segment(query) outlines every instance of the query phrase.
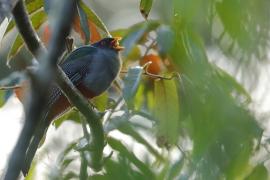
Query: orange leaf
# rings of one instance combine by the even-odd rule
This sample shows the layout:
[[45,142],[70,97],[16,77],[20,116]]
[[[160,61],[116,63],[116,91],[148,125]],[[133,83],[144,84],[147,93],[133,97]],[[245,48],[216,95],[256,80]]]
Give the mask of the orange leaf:
[[101,37],[97,29],[96,25],[89,20],[88,19],[88,23],[90,28],[90,39],[91,43],[94,43],[102,39],[101,38]]
[[[89,20],[88,21],[88,25],[90,29],[90,42],[93,43],[97,42],[97,41],[101,40],[101,37],[97,29],[96,25]],[[85,40],[85,36],[82,28],[80,23],[80,19],[79,16],[76,16],[73,22],[73,28],[80,36],[82,40]]]

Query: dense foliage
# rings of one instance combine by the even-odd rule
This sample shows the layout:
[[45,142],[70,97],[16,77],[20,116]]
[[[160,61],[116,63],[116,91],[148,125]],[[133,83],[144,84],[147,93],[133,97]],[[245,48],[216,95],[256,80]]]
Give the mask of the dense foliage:
[[[103,173],[94,173],[87,167],[88,157],[91,147],[87,147],[89,134],[82,117],[77,109],[73,109],[52,123],[58,128],[65,120],[72,120],[77,123],[81,123],[85,135],[68,146],[58,158],[59,168],[50,178],[57,179],[66,179],[89,176],[93,179],[242,179],[268,179],[269,175],[265,164],[268,159],[269,153],[264,153],[261,158],[253,160],[255,156],[268,147],[267,141],[261,141],[264,131],[260,125],[260,121],[249,108],[252,98],[242,85],[230,74],[208,59],[208,48],[213,47],[221,51],[222,55],[232,60],[235,67],[247,67],[252,68],[252,62],[258,62],[266,59],[269,46],[270,2],[266,0],[170,0],[165,2],[148,0],[141,0],[138,4],[138,13],[141,13],[145,20],[132,26],[114,30],[108,30],[105,24],[87,3],[80,1],[77,8],[77,16],[73,22],[73,35],[77,47],[94,42],[109,35],[122,37],[121,43],[125,48],[122,54],[123,65],[119,78],[107,92],[90,101],[98,111],[103,113],[103,123],[107,142],[106,147],[114,153],[104,161]],[[34,27],[37,31],[41,29],[41,38],[47,46],[50,38],[50,0],[25,0],[28,12]],[[18,33],[14,32],[15,24],[11,18],[6,28],[3,41],[12,33],[16,33],[16,37],[9,50],[7,58],[7,63],[16,70],[22,68],[22,64],[17,57],[24,51],[24,41]],[[141,146],[141,153],[136,152],[120,137],[111,135],[115,130],[128,137]],[[159,3],[158,10],[160,19],[151,20],[151,8],[155,3]],[[0,91],[0,103],[2,106],[10,95],[11,91]],[[68,167],[77,160],[81,161],[80,171],[74,171]],[[14,74],[3,81],[7,85],[14,85]],[[69,155],[75,148],[77,156]],[[31,170],[35,171],[34,164]],[[246,72],[246,76],[252,75]]]

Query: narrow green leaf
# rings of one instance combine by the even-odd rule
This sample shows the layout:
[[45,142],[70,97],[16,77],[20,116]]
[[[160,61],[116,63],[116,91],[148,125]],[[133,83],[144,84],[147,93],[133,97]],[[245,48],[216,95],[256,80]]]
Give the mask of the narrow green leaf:
[[84,33],[85,37],[85,44],[88,44],[90,40],[90,33],[89,29],[87,16],[83,9],[81,8],[80,4],[77,4],[77,8],[80,20],[80,24]]
[[27,175],[25,178],[25,180],[33,180],[36,175],[37,166],[37,162],[36,159],[34,159],[31,164],[31,166]]
[[167,179],[176,179],[179,174],[180,174],[182,169],[184,165],[185,159],[184,157],[180,157],[182,158],[176,161],[176,162],[172,164],[168,172],[166,180]]
[[2,107],[5,103],[5,91],[1,90],[0,91],[0,107]]
[[38,12],[32,15],[34,16],[31,16],[31,21],[33,26],[35,30],[39,29],[42,24],[47,20],[47,16],[45,12],[43,10]]
[[202,39],[199,34],[191,29],[188,28],[184,30],[183,37],[184,44],[186,48],[187,53],[191,61],[192,60],[194,62],[206,62],[207,58],[206,52]]
[[[26,3],[26,8],[28,13],[30,17],[34,15],[36,13],[42,10],[41,8],[43,7],[43,1],[41,0],[31,0],[33,1],[28,1],[30,2]],[[12,22],[11,20],[5,32],[5,35],[11,31],[15,26],[15,23],[13,19]]]
[[129,29],[115,29],[117,30],[110,31],[110,32],[113,38],[114,37],[123,37],[127,34]]
[[147,19],[149,14],[152,7],[153,0],[141,0],[140,3],[140,11],[142,15],[145,19]]
[[123,96],[126,102],[131,109],[133,106],[133,99],[136,93],[140,83],[141,77],[143,70],[143,68],[139,66],[137,66],[135,67],[129,68],[128,72],[124,80],[124,83]]
[[111,131],[112,131],[119,128],[121,126],[127,123],[130,117],[129,113],[127,112],[124,113],[124,114],[111,117],[109,121],[106,121],[106,122],[104,126],[104,133],[107,134]]
[[22,35],[17,35],[17,36],[14,42],[13,43],[11,48],[8,54],[7,63],[8,67],[10,63],[10,61],[19,51],[23,46],[24,42],[21,36]]
[[102,112],[106,110],[107,106],[108,99],[109,97],[107,92],[105,92],[100,95],[96,97],[95,97],[91,100],[97,109]]
[[79,111],[76,109],[71,109],[71,110],[67,112],[61,116],[57,119],[53,121],[53,125],[55,126],[55,128],[61,127],[60,126],[63,122],[67,120],[71,120],[75,122],[80,122],[80,118]]
[[106,26],[105,25],[95,12],[84,3],[81,1],[80,0],[80,5],[85,13],[86,13],[88,19],[92,20],[90,21],[92,22],[98,27],[106,33],[106,36],[109,36],[110,34]]
[[[16,55],[23,46],[24,44],[24,42],[21,36],[22,35],[17,35],[17,36],[9,52],[7,60],[7,64],[9,65],[10,60]],[[44,11],[40,11],[36,13],[31,17],[31,21],[33,25],[34,29],[39,29],[39,28],[47,19],[47,17]]]
[[28,14],[30,14],[30,15],[35,12],[39,10],[39,9],[43,7],[43,0],[34,0],[28,3],[26,3],[26,6]]
[[151,154],[152,153],[159,161],[163,161],[164,159],[156,149],[143,137],[133,128],[128,124],[123,125],[125,126],[121,126],[117,129],[121,132],[130,136],[138,142],[145,146]]
[[109,145],[115,150],[119,152],[122,156],[126,157],[142,172],[151,179],[154,179],[154,175],[153,173],[146,164],[138,159],[133,152],[129,151],[125,145],[120,141],[111,137],[108,137],[107,140]]
[[246,180],[265,180],[269,179],[268,172],[268,171],[264,165],[262,164],[260,164],[256,166],[251,173],[252,174],[247,175],[249,176],[244,179]]
[[229,89],[229,90],[231,94],[234,90],[235,91],[239,94],[237,95],[242,95],[244,97],[244,101],[245,103],[249,103],[251,102],[251,98],[249,94],[241,84],[237,82],[237,80],[225,71],[220,68],[217,66],[213,66],[218,74],[218,75],[226,84]]
[[175,144],[178,138],[179,132],[179,114],[180,108],[178,95],[177,90],[177,88],[174,80],[157,80],[159,81],[155,81],[155,85],[154,94],[155,98],[154,111],[154,115],[157,120],[158,128],[158,136],[165,138],[165,142],[166,141],[170,144]]

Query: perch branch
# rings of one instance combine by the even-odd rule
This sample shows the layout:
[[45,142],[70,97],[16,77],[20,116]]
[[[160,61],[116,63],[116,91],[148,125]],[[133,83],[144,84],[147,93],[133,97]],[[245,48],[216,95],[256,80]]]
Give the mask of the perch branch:
[[56,21],[58,28],[55,28],[50,45],[54,47],[47,52],[43,46],[40,42],[36,33],[32,26],[26,11],[25,10],[25,6],[23,1],[21,0],[15,7],[13,11],[13,15],[18,29],[23,37],[28,48],[37,59],[41,58],[43,60],[43,64],[40,68],[36,73],[29,73],[30,81],[30,97],[27,104],[25,108],[25,122],[19,137],[11,155],[8,163],[7,168],[5,175],[4,180],[14,180],[18,178],[21,169],[23,165],[24,161],[25,154],[35,128],[40,121],[44,110],[47,98],[48,90],[47,90],[52,81],[55,74],[57,60],[65,43],[61,43],[69,33],[71,28],[70,21],[73,17],[75,13],[76,5],[77,0],[67,1],[60,7],[58,12],[58,16],[56,16]]

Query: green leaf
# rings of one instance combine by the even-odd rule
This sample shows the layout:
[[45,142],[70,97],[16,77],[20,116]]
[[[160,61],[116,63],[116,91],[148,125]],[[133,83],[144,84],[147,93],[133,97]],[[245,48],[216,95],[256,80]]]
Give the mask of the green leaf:
[[184,165],[185,159],[184,157],[180,157],[182,158],[178,160],[174,163],[173,163],[168,171],[168,177],[165,179],[176,179],[179,174],[180,174],[182,169]]
[[141,76],[143,72],[143,68],[139,66],[135,66],[137,67],[133,67],[129,68],[128,72],[125,78],[124,79],[124,83],[123,96],[128,106],[131,108],[133,107],[133,102],[134,96],[135,96],[139,86],[141,78]]
[[31,164],[31,166],[27,175],[25,178],[25,180],[33,180],[36,175],[37,166],[37,162],[36,159],[34,159]]
[[146,164],[138,159],[133,152],[129,151],[125,145],[120,141],[111,137],[108,137],[107,139],[108,143],[113,149],[117,151],[123,156],[127,158],[142,172],[150,179],[154,179],[154,175],[153,173]]
[[180,110],[179,99],[177,91],[177,88],[174,80],[157,80],[156,82],[155,80],[154,94],[155,98],[154,111],[154,115],[157,120],[158,128],[158,136],[163,137],[164,137],[166,141],[170,144],[175,144],[178,138],[179,134],[179,114]]
[[91,101],[99,111],[104,112],[106,110],[107,106],[107,104],[109,96],[107,92],[106,92],[102,93],[102,94],[98,96],[93,98],[92,100],[91,98]]
[[98,27],[106,33],[106,36],[109,36],[110,34],[106,26],[105,25],[95,12],[84,3],[81,1],[80,0],[80,5],[85,13],[86,13],[88,20],[89,18],[91,22],[92,22]]
[[138,61],[141,57],[141,52],[139,47],[138,46],[134,46],[131,50],[129,54],[126,56],[124,62],[125,60]]
[[113,38],[114,37],[123,37],[128,33],[129,29],[115,29],[117,30],[110,31],[110,32]]
[[189,28],[186,28],[183,34],[183,41],[184,41],[187,52],[187,54],[192,61],[195,62],[206,62],[207,58],[206,52],[202,39],[198,33]]
[[[237,80],[225,71],[220,68],[217,66],[213,65],[213,67],[216,71],[217,72],[219,77],[223,80],[223,83],[226,83],[226,88],[227,86],[229,88],[229,92],[230,94],[234,92],[235,90],[238,94],[236,95],[242,95],[244,98],[244,103],[248,103],[247,104],[251,102],[251,98],[249,94],[241,84],[237,82]],[[224,89],[225,91],[225,88]]]
[[127,56],[135,45],[146,35],[150,32],[154,30],[159,27],[160,23],[156,21],[146,21],[148,22],[144,22],[136,24],[131,27],[126,35],[121,42],[121,43],[125,48],[123,54],[125,56]]
[[248,177],[245,178],[245,180],[265,180],[269,179],[268,172],[268,171],[264,165],[262,164],[260,164],[256,166],[253,170],[248,176]]
[[130,117],[129,113],[127,112],[123,113],[125,114],[120,115],[116,115],[111,117],[109,121],[106,121],[105,125],[104,126],[104,133],[107,134],[111,131],[112,131],[119,128],[121,126],[128,122],[128,121]]
[[[34,0],[32,1],[26,2],[26,8],[28,13],[30,17],[39,11],[40,11],[43,6],[43,0]],[[15,27],[15,23],[13,19],[11,22],[10,20],[10,22],[6,31],[5,30],[5,35],[9,32]]]
[[164,161],[164,159],[156,149],[143,137],[133,128],[128,124],[127,123],[123,126],[121,126],[117,129],[121,132],[130,136],[138,142],[145,146],[149,152],[153,154],[159,161]]
[[83,9],[81,8],[80,4],[77,4],[77,8],[80,20],[80,24],[84,33],[85,37],[85,44],[88,44],[90,39],[90,33],[89,29],[87,16]]
[[150,12],[152,6],[153,0],[141,0],[140,3],[140,11],[142,15],[146,20]]
[[[8,54],[7,63],[8,64],[9,64],[11,59],[16,55],[23,46],[24,44],[24,42],[21,36],[19,35],[18,34]],[[43,10],[36,13],[31,17],[31,21],[33,25],[34,29],[39,29],[39,28],[47,19],[47,17],[44,11]]]
[[53,125],[55,126],[55,128],[61,127],[60,126],[63,122],[67,120],[71,120],[75,122],[80,122],[80,118],[79,111],[76,109],[72,109],[70,110],[61,116],[57,119],[53,121]]
[[12,45],[11,49],[9,51],[7,60],[7,64],[8,66],[10,65],[10,61],[20,50],[23,46],[24,42],[21,36],[21,35],[18,34],[15,40]]
[[30,14],[30,15],[35,12],[41,8],[42,8],[44,3],[43,4],[43,0],[34,0],[32,1],[28,2],[30,3],[26,3],[26,6],[28,14]]
[[6,102],[5,99],[5,91],[1,90],[0,91],[0,107],[2,107],[5,103]]

